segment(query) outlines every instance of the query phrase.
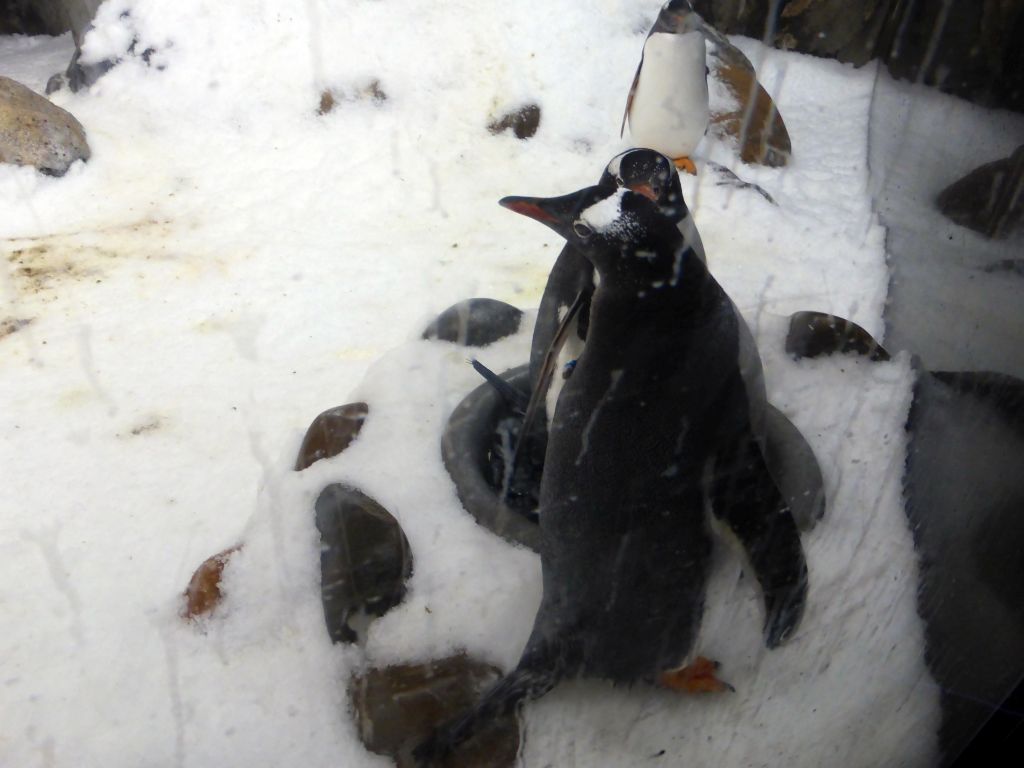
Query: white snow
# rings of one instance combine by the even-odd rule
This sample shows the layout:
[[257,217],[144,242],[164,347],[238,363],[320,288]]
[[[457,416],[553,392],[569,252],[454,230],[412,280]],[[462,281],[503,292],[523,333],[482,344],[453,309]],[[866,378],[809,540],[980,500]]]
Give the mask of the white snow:
[[[658,0],[602,2],[598,10],[575,2],[284,2],[109,0],[89,56],[154,48],[149,65],[131,54],[87,92],[52,95],[86,127],[94,157],[59,180],[0,165],[0,251],[5,265],[0,317],[32,321],[0,341],[0,621],[0,766],[385,766],[358,743],[344,688],[348,676],[365,665],[422,660],[461,648],[506,668],[515,663],[540,596],[539,560],[482,530],[461,508],[438,453],[444,418],[479,379],[465,361],[473,353],[494,370],[525,362],[530,329],[479,352],[417,338],[435,313],[463,297],[488,296],[534,308],[561,242],[553,233],[495,205],[504,194],[560,195],[591,184],[623,145],[617,136],[622,104]],[[791,645],[771,653],[762,648],[758,599],[725,551],[711,589],[699,650],[721,661],[736,694],[688,699],[642,688],[616,691],[596,682],[566,684],[526,709],[525,765],[649,765],[722,765],[931,765],[939,699],[924,666],[915,604],[916,566],[899,494],[911,374],[906,359],[874,366],[846,357],[796,365],[782,355],[783,316],[798,309],[833,310],[880,336],[887,277],[882,232],[871,209],[866,172],[867,119],[874,73],[737,41],[756,64],[794,139],[794,162],[785,170],[747,167],[707,140],[699,152],[767,189],[779,206],[750,191],[717,186],[713,174],[682,180],[713,271],[745,314],[761,345],[770,397],[804,431],[821,461],[831,502],[826,517],[805,539],[812,583],[807,614]],[[406,602],[372,624],[366,650],[330,645],[323,624],[312,502],[324,484],[343,480],[358,486],[397,516],[409,538],[416,564]],[[317,412],[361,398],[371,409],[361,436],[344,454],[297,474],[290,470],[304,429]],[[198,628],[179,619],[179,597],[197,564],[240,540],[245,545],[224,570],[224,605]],[[0,68],[37,89],[71,57],[69,38],[0,39]],[[527,142],[486,131],[489,120],[527,101],[542,107],[540,131]],[[315,114],[323,89],[354,95],[376,79],[387,100],[341,100],[330,114]]]
[[919,85],[897,82],[882,71],[873,94],[873,113],[879,118],[872,122],[870,161],[880,216],[887,225],[887,248],[895,255],[891,289],[894,305],[889,320],[895,346],[914,350],[930,370],[994,370],[1024,377],[1024,356],[1018,353],[1024,333],[1020,279],[999,270],[985,271],[1005,259],[1020,258],[1024,250],[1024,231],[1019,230],[1004,239],[991,239],[947,219],[935,205],[935,197],[947,186],[981,165],[1007,157],[1024,142],[1024,114],[984,108]]

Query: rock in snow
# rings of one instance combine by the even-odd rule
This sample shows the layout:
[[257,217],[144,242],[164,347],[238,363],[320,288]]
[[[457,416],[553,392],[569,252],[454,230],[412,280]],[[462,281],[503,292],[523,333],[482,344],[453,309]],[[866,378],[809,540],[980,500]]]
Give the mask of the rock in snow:
[[82,125],[73,115],[16,81],[0,76],[0,162],[34,166],[44,173],[61,177],[76,160],[87,160],[91,154]]

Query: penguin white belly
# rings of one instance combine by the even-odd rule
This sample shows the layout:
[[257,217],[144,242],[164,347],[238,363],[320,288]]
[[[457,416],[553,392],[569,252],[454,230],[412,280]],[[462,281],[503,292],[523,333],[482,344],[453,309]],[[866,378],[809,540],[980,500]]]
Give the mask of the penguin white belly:
[[704,135],[709,119],[705,40],[700,31],[681,34],[656,33],[650,36],[644,46],[643,61],[628,117],[633,144],[658,150],[673,159],[690,155]]
[[[567,364],[577,359],[582,352],[584,343],[579,337],[578,328],[578,319],[573,319],[565,343],[559,351],[555,365],[555,369],[545,396],[545,403],[549,428],[553,418],[559,395],[565,383],[564,373]],[[563,318],[568,310],[568,306],[561,306],[559,310],[559,319]]]

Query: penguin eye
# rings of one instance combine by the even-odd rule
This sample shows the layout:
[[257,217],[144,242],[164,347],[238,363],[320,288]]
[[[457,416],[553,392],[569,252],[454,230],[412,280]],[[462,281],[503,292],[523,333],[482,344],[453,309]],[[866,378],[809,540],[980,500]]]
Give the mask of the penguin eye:
[[574,233],[579,237],[584,240],[588,239],[593,233],[592,229],[581,221],[576,221],[572,226]]

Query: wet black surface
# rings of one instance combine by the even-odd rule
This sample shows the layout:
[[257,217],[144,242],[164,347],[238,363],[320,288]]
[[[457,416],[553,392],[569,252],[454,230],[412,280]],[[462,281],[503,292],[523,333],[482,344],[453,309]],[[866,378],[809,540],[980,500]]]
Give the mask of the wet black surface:
[[[944,764],[949,766],[966,747],[971,751],[955,765],[998,764],[973,762],[996,740],[1002,740],[1016,717],[1018,741],[1024,741],[1024,718],[1008,714],[1007,697],[1021,695],[1020,682],[1024,676],[1024,472],[1024,382],[1014,377],[1024,376],[1024,301],[1015,267],[1021,245],[1017,234],[1000,241],[978,235],[943,217],[935,206],[936,192],[962,175],[965,164],[959,148],[978,140],[985,127],[976,125],[970,135],[937,135],[927,123],[934,113],[913,103],[923,92],[907,92],[880,78],[872,110],[870,130],[871,184],[882,223],[886,226],[886,247],[892,279],[886,311],[886,349],[914,353],[919,370],[908,427],[909,444],[905,480],[907,512],[920,557],[919,611],[926,622],[927,663],[941,689],[943,717],[940,738]],[[950,126],[966,131],[968,120],[950,120]],[[978,731],[995,713],[994,730]],[[1007,117],[992,112],[992,119],[1002,126]]]

